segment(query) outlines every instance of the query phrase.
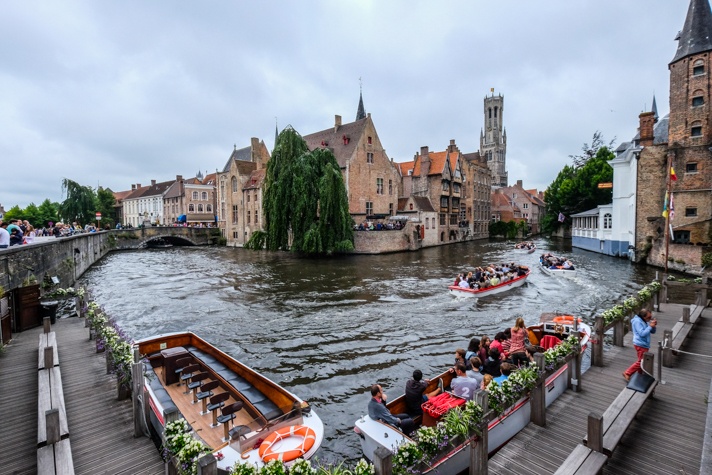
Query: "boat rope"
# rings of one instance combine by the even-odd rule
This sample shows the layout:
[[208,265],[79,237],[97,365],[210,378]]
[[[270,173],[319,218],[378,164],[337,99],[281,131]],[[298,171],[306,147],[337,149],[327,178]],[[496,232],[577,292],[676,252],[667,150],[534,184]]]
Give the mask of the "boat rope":
[[151,435],[148,429],[148,424],[146,420],[146,417],[144,407],[144,400],[143,395],[136,395],[140,403],[141,411],[141,418],[142,422],[141,429],[145,437],[151,438]]
[[667,339],[666,339],[662,347],[663,350],[669,349],[677,353],[681,353],[683,354],[702,357],[707,358],[712,358],[712,355],[703,354],[685,351],[677,349],[679,350],[667,346]]

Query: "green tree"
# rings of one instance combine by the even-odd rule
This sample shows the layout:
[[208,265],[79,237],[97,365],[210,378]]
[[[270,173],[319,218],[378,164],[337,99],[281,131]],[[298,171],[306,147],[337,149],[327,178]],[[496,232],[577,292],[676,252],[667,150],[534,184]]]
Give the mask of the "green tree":
[[5,212],[3,220],[7,222],[17,219],[23,219],[23,212],[19,205],[15,205]]
[[52,203],[49,199],[45,199],[38,208],[38,224],[40,227],[47,226],[49,222],[55,223],[59,221],[59,212],[58,214],[59,205],[56,203]]
[[63,219],[68,222],[76,221],[83,225],[93,221],[95,216],[97,199],[94,190],[89,186],[83,186],[72,180],[64,178],[62,182],[62,190],[67,196],[60,206],[60,214]]
[[114,195],[111,189],[107,188],[98,187],[97,192],[97,211],[102,214],[102,218],[101,223],[102,227],[106,225],[113,227],[115,223],[114,216],[114,206],[116,202]]
[[41,226],[39,218],[39,209],[34,203],[30,203],[23,211],[23,219],[28,221],[32,226],[36,228]]
[[261,248],[264,243],[269,250],[287,249],[308,254],[327,254],[353,250],[353,224],[348,209],[348,199],[340,168],[332,152],[324,149],[309,151],[303,138],[292,127],[287,127],[279,135],[271,158],[267,166],[263,207],[265,218],[265,233],[253,233],[245,247],[256,249]]

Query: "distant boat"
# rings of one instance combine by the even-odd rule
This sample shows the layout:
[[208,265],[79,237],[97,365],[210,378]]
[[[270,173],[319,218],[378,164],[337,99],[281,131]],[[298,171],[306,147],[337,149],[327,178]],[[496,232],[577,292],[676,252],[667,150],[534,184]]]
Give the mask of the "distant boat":
[[518,243],[515,245],[515,249],[519,251],[524,251],[530,254],[534,252],[536,249],[536,244],[531,241],[525,241]]
[[540,258],[540,268],[546,273],[553,276],[561,276],[571,278],[575,277],[577,273],[573,263],[568,259],[561,257],[555,256],[550,253],[545,253]]
[[448,287],[450,294],[456,296],[481,297],[498,294],[518,287],[521,287],[529,276],[531,271],[527,266],[518,266],[518,269],[523,269],[525,272],[522,276],[517,276],[512,280],[482,289],[476,289],[464,288],[454,285]]

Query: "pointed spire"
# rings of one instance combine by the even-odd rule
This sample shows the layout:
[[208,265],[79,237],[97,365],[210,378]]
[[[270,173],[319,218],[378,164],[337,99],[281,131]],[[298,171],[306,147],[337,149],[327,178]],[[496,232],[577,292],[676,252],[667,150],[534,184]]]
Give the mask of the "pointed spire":
[[362,94],[362,87],[361,78],[359,78],[360,84],[360,95],[358,108],[357,112],[356,121],[366,118],[366,115],[363,103]]
[[712,50],[712,12],[710,8],[709,0],[691,0],[683,29],[678,35],[678,48],[672,63],[676,62],[688,56],[702,52]]
[[651,111],[654,113],[654,117],[656,121],[659,119],[658,111],[657,108],[655,95],[654,94],[653,98]]
[[275,140],[274,144],[276,148],[276,145],[278,137],[278,128],[277,117],[275,117]]

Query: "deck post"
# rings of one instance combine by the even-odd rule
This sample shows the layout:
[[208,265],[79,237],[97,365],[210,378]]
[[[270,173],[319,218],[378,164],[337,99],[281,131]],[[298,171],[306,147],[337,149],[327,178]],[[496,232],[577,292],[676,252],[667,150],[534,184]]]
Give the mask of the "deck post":
[[[546,426],[546,404],[545,398],[546,394],[545,373],[543,373],[538,379],[536,387],[532,389],[530,397],[531,411],[530,421],[535,424],[542,427]],[[539,369],[545,369],[545,361],[544,354],[538,353],[534,355],[535,363]]]
[[595,319],[592,338],[591,337],[592,347],[591,362],[592,366],[603,367],[603,329],[605,325],[604,320],[602,316],[597,316]]
[[44,317],[43,320],[43,332],[46,334],[50,332],[51,330],[51,322],[50,317]]
[[469,475],[488,475],[488,424],[486,415],[488,412],[488,393],[485,391],[480,391],[475,394],[475,403],[479,405],[482,409],[483,415],[482,421],[479,426],[479,437],[476,443],[472,440],[470,446],[470,460]]
[[661,298],[660,296],[661,303],[667,303],[667,275],[664,275],[663,278],[662,285],[660,293],[661,293]]
[[623,319],[619,319],[614,322],[613,333],[613,341],[614,345],[620,347],[624,346],[623,342],[624,338],[625,330],[625,323]]
[[653,293],[653,307],[656,312],[660,310],[660,291]]
[[45,412],[46,422],[47,445],[53,445],[60,441],[60,427],[59,408],[53,408]]
[[198,459],[197,464],[197,475],[217,475],[217,461],[212,453],[208,453]]
[[375,475],[392,475],[392,459],[393,455],[391,451],[383,447],[379,446],[374,452],[374,458],[373,462],[375,471]]
[[601,414],[591,412],[588,416],[587,436],[587,440],[586,444],[588,448],[598,452],[603,452],[603,418]]
[[643,361],[642,361],[641,365],[644,371],[652,376],[653,375],[654,367],[654,354],[651,352],[646,352],[644,355]]
[[662,365],[669,368],[673,367],[674,360],[673,356],[672,347],[672,330],[664,330],[663,335],[663,339],[664,347],[662,351]]
[[690,307],[685,305],[682,309],[682,322],[687,325],[690,321]]
[[54,367],[54,347],[50,346],[44,348],[44,369],[50,369]]
[[132,413],[133,417],[134,433],[135,438],[141,437],[144,435],[142,422],[143,414],[143,409],[141,404],[141,400],[144,400],[143,390],[144,384],[144,371],[143,364],[140,360],[140,354],[137,348],[135,348],[133,354],[134,362],[132,365],[132,391],[133,399],[132,406],[133,410]]

